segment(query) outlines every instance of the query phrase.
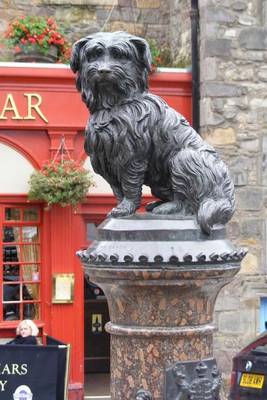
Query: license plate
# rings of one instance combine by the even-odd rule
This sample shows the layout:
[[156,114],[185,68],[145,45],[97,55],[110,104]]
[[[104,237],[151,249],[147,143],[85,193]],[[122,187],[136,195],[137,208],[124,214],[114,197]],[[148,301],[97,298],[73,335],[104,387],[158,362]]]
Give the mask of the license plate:
[[260,389],[263,387],[264,381],[264,375],[254,374],[243,373],[240,382],[240,386],[243,387],[253,388]]

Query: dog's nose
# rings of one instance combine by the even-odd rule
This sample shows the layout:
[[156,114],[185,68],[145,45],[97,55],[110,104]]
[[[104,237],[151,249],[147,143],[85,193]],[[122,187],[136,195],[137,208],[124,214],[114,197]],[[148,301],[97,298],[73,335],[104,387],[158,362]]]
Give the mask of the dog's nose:
[[98,69],[98,73],[102,75],[108,75],[111,71],[111,69],[105,66],[102,66],[104,67],[101,67]]

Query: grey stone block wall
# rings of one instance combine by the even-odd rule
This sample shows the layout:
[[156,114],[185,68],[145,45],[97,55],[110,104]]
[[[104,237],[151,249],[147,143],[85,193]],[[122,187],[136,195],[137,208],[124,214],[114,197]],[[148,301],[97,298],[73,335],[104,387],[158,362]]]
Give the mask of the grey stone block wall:
[[[0,1],[0,38],[7,28],[9,22],[22,15],[36,15],[53,16],[59,24],[63,24],[66,35],[71,44],[78,39],[91,33],[103,30],[108,31],[124,30],[147,38],[156,40],[159,47],[170,47],[170,41],[169,29],[170,19],[170,4],[173,0],[64,0],[35,0],[29,1],[21,0],[5,1]],[[11,57],[10,52],[0,47],[0,56],[2,60],[6,57]]]
[[176,62],[183,59],[190,60],[191,58],[191,21],[190,17],[191,5],[191,0],[169,0],[170,19],[169,24],[169,34],[170,46],[173,57]]
[[[37,15],[54,16],[58,22],[63,24],[67,37],[71,43],[80,38],[88,34],[102,30],[110,31],[123,30],[139,35],[151,40],[155,40],[159,47],[169,49],[175,63],[183,60],[187,60],[190,66],[191,50],[191,22],[190,18],[191,0],[32,0],[31,2],[23,0],[15,0],[11,1],[0,1],[0,38],[7,28],[9,22],[13,20],[18,16],[27,15]],[[0,55],[1,59],[13,56],[9,52],[0,47]]]
[[248,0],[244,1],[226,0],[199,0],[200,10],[200,58],[201,80],[201,134],[216,147],[228,164],[236,184],[237,210],[235,216],[227,228],[231,239],[240,245],[248,248],[249,253],[243,262],[241,270],[233,283],[225,288],[218,297],[216,309],[216,321],[219,330],[215,337],[215,351],[227,382],[231,368],[231,357],[259,332],[259,316],[260,298],[267,296],[266,265],[267,161],[267,109],[266,92],[267,70],[266,66],[267,54],[267,17],[265,0]]

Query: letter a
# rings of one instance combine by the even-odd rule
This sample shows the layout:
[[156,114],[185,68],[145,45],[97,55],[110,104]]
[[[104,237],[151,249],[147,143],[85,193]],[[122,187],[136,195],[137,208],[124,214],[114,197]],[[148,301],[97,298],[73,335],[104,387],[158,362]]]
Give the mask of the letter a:
[[14,114],[15,115],[11,118],[14,120],[20,120],[24,118],[20,116],[17,109],[16,104],[13,98],[12,94],[8,94],[6,98],[6,101],[1,114],[0,117],[0,119],[5,120],[8,118],[4,114],[8,111],[12,111]]

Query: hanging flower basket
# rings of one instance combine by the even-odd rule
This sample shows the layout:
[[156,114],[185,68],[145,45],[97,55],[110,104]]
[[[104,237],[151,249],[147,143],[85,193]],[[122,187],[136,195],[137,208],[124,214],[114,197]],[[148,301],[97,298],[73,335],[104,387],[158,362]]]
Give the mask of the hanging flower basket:
[[40,49],[37,45],[20,45],[19,50],[14,55],[14,61],[19,62],[25,62],[54,63],[57,61],[58,57],[58,49],[56,46],[52,45],[49,47],[45,53],[42,51]]
[[7,48],[10,48],[14,50],[14,57],[15,61],[32,62],[57,62],[68,63],[70,58],[71,47],[64,36],[62,28],[59,27],[54,19],[50,17],[36,16],[19,17],[9,24],[8,28],[5,34],[4,42]]
[[87,170],[82,167],[82,165],[71,159],[66,160],[62,159],[45,162],[41,170],[35,172],[31,175],[29,183],[30,185],[28,196],[30,200],[37,200],[46,202],[49,207],[57,203],[63,207],[69,205],[75,206],[79,203],[86,197],[89,187],[93,185],[92,178]]

